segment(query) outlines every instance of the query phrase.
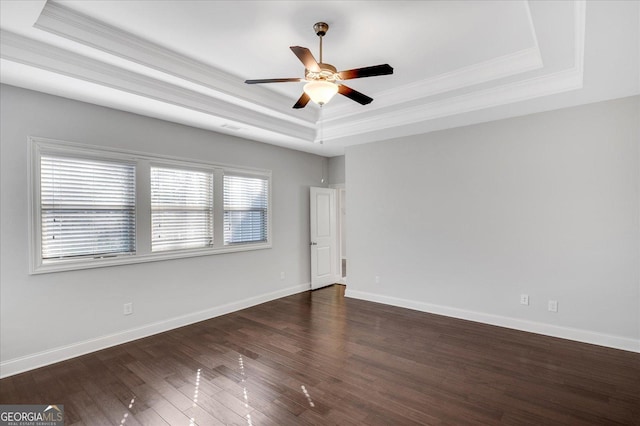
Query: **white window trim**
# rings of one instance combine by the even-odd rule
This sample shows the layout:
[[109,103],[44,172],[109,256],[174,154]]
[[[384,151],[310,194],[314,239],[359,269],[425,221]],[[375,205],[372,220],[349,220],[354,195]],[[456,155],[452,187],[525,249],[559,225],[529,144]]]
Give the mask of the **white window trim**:
[[[28,140],[28,205],[29,274],[37,274],[139,263],[272,248],[272,174],[270,170],[248,168],[218,163],[200,161],[104,147],[32,136]],[[101,259],[67,259],[44,264],[42,260],[40,193],[40,157],[43,153],[132,162],[136,163],[136,253]],[[214,173],[214,247],[158,252],[151,252],[151,231],[150,170],[151,165],[210,171]],[[224,210],[222,181],[225,172],[231,174],[238,174],[268,179],[268,192],[267,242],[224,245],[223,232],[223,216]]]

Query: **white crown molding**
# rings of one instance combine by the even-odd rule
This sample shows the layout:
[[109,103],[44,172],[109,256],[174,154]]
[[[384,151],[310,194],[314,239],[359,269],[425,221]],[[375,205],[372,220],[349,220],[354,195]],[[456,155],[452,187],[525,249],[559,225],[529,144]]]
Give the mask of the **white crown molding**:
[[[464,88],[543,68],[543,62],[536,31],[528,1],[525,2],[528,26],[533,42],[533,46],[512,53],[457,69],[420,81],[397,88],[387,90],[376,95],[377,100],[376,104],[368,107],[367,113],[380,109]],[[331,110],[326,114],[329,120],[334,117],[347,117],[362,113],[345,105]]]
[[[461,68],[420,81],[397,88],[386,90],[376,95],[376,103],[368,106],[367,114],[379,109],[383,109],[436,95],[504,78],[542,68],[543,63],[539,48],[535,46],[506,55],[476,64]],[[343,118],[358,115],[362,111],[355,110],[346,105],[327,110],[327,120],[337,117]]]
[[[316,141],[320,132],[316,130],[318,111],[309,107],[299,115],[291,113],[289,98],[261,87],[246,85],[234,76],[145,40],[48,0],[35,26],[41,29],[136,64],[140,71],[133,71],[12,33],[2,32],[1,58],[49,71],[213,116],[229,121],[226,125],[238,127],[247,126],[258,132],[264,130],[303,142]],[[581,88],[583,84],[584,44],[586,0],[573,0],[573,28],[574,32],[573,63],[572,68],[500,85],[499,80],[544,67],[528,3],[529,29],[535,43],[531,47],[412,84],[384,92],[377,96],[377,103],[357,110],[346,105],[325,109],[322,121],[324,141],[344,141],[350,138],[373,142],[385,130],[537,98]],[[429,97],[493,81],[495,86],[458,95],[439,96],[430,101]],[[143,74],[151,71],[163,73],[156,78]],[[180,82],[189,83],[185,88]],[[165,81],[163,75],[172,78]]]
[[582,74],[584,69],[585,32],[586,12],[586,0],[575,0],[574,3],[574,58],[574,63],[573,68],[577,70]]
[[291,108],[292,100],[281,94],[260,86],[247,86],[241,78],[194,59],[151,42],[51,1],[47,1],[34,27],[129,61],[202,86],[223,94],[249,108],[253,105],[258,105],[288,117],[294,117],[315,123],[318,112],[314,109],[297,110],[294,116]]
[[[404,108],[400,105],[384,105],[376,109],[370,109],[352,114],[331,115],[324,120],[324,140],[328,141],[375,132],[385,129],[413,124],[425,121],[528,100],[582,88],[584,79],[584,56],[586,0],[575,0],[573,20],[574,30],[573,67],[564,70],[469,93]],[[454,74],[442,76],[452,85],[456,83],[456,77],[460,78],[466,73]],[[491,66],[499,63],[490,61],[485,68],[486,75],[490,75]],[[423,82],[425,91],[429,83]],[[483,67],[478,65],[479,70]],[[536,46],[532,51],[537,50]]]
[[[287,109],[280,108],[279,112],[291,115],[289,104],[291,100],[284,96],[258,86],[249,88],[239,81],[237,77],[177,53],[51,1],[48,1],[34,25],[37,28],[116,56],[203,86],[247,102],[274,109],[278,106],[286,105]],[[503,78],[541,68],[543,65],[529,8],[527,4],[529,28],[534,42],[534,46],[494,59],[465,67],[412,84],[386,91],[377,96],[378,103],[368,106],[366,112],[351,109],[346,106],[328,109],[325,113],[325,121],[330,126],[331,119],[337,117],[344,118],[363,114],[374,115],[378,110],[439,94]],[[315,122],[319,113],[314,109],[305,109],[308,113],[306,117]]]
[[388,90],[378,95],[381,99],[399,102],[405,102],[472,86],[542,68],[543,63],[539,47],[535,46],[503,56],[448,72],[414,84],[404,86],[400,88],[401,95],[396,101],[395,90]]
[[34,67],[70,77],[98,84],[129,93],[222,118],[237,124],[241,127],[247,126],[260,128],[305,141],[312,141],[315,135],[314,125],[300,120],[296,122],[275,119],[272,115],[260,113],[210,96],[142,75],[53,46],[3,30],[0,33],[0,58]]
[[372,133],[389,128],[403,126],[425,121],[528,100],[572,90],[583,88],[583,73],[574,68],[530,79],[511,83],[492,88],[444,99],[421,105],[390,111],[382,111],[378,114],[370,115],[360,118],[352,117],[348,120],[333,123],[327,122],[324,132],[324,140],[328,141],[368,133]]

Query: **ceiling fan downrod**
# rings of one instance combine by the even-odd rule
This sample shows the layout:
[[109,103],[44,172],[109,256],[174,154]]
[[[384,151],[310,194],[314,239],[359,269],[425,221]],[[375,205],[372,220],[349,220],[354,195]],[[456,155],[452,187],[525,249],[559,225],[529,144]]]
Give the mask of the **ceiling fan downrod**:
[[320,59],[319,63],[323,63],[323,37],[329,29],[329,25],[327,23],[323,22],[319,22],[315,24],[314,25],[314,30],[319,37],[320,38],[319,45],[319,59]]

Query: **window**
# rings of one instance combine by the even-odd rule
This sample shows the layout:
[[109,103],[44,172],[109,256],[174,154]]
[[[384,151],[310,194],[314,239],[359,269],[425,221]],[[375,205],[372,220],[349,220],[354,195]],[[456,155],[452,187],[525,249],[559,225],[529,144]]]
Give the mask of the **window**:
[[270,205],[271,171],[240,168],[199,161],[188,160],[31,137],[29,145],[30,155],[29,212],[30,258],[29,271],[33,274],[108,266],[267,248],[271,247],[271,219]]
[[152,227],[152,252],[159,251],[212,247],[213,243],[213,173],[207,172],[151,167],[151,205]]
[[229,175],[224,175],[224,244],[250,243],[255,242],[266,242],[268,233],[268,184],[267,179]]
[[135,253],[135,169],[133,164],[101,161],[91,159],[46,155],[42,155],[41,160],[40,182],[41,226],[42,237],[41,254],[44,263],[53,259],[66,259],[82,257],[112,256]]

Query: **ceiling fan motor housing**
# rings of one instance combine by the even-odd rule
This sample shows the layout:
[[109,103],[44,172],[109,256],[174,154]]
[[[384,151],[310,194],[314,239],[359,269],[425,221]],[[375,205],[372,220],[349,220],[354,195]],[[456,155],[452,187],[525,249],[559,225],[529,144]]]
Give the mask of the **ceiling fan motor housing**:
[[316,72],[305,69],[305,79],[309,81],[317,80],[336,81],[338,77],[337,69],[333,65],[325,63],[318,63],[320,68],[320,72]]

